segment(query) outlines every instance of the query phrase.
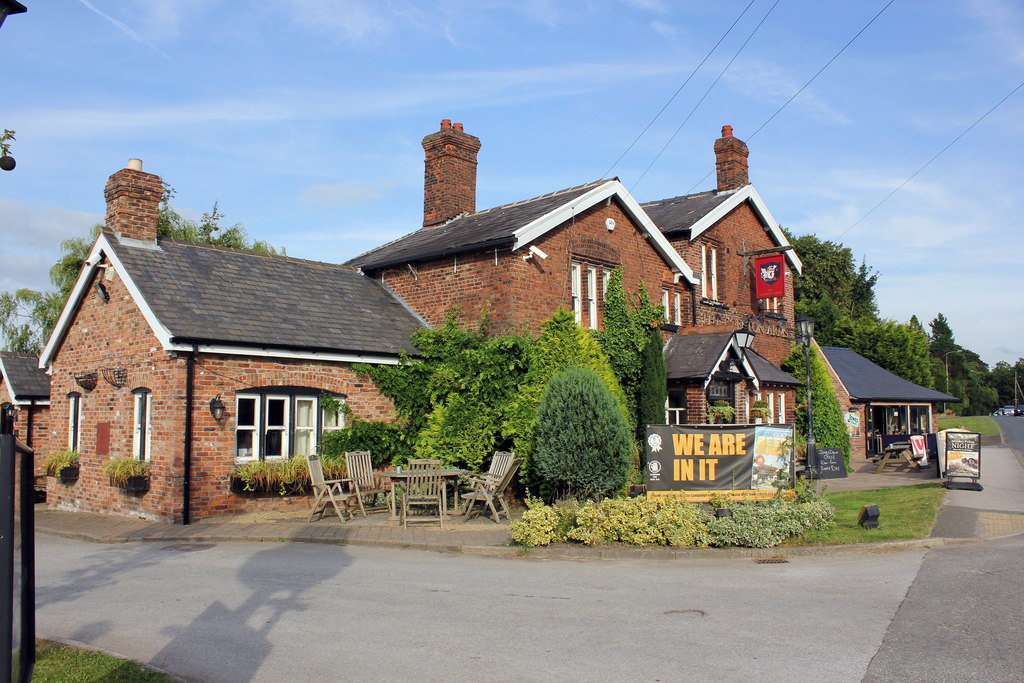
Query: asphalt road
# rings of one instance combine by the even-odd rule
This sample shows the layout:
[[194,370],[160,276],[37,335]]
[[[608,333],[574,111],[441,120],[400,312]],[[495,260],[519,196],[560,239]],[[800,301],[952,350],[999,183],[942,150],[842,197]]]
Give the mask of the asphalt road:
[[[785,564],[757,564],[750,560],[580,562],[501,559],[385,549],[288,544],[161,545],[157,544],[99,545],[44,536],[39,542],[38,613],[39,635],[76,641],[134,658],[195,681],[432,680],[535,681],[548,680],[741,681],[859,681],[867,674],[871,680],[1019,680],[1021,657],[1008,644],[1024,642],[1011,623],[1021,611],[1012,591],[984,593],[993,599],[964,602],[966,594],[992,586],[988,560],[972,550],[917,551],[842,557],[792,558]],[[928,634],[951,623],[970,633],[975,652],[966,656],[974,676],[960,676],[952,665],[935,665],[951,675],[919,677],[905,672],[907,664],[966,657]],[[1002,580],[1021,585],[1007,558],[1020,558],[1019,542],[992,549]],[[976,656],[998,643],[1000,664]],[[950,618],[949,604],[962,605]]]

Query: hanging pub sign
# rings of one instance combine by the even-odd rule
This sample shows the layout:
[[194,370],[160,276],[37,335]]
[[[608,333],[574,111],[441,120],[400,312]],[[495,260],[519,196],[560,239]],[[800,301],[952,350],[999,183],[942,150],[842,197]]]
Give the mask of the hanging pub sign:
[[716,492],[728,492],[746,497],[769,497],[775,493],[774,483],[780,471],[789,473],[793,432],[792,426],[700,426],[652,425],[647,428],[646,449],[648,494],[650,498],[677,497],[699,500]]
[[780,253],[758,257],[755,261],[755,294],[758,299],[781,297],[785,295],[785,278],[784,255]]

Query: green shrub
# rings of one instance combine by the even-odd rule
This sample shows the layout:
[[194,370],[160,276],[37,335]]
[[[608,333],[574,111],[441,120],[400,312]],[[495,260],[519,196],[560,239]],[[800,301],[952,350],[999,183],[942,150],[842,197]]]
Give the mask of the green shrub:
[[512,541],[530,547],[565,541],[575,541],[590,545],[602,545],[617,541],[640,546],[652,545],[689,546],[705,547],[708,540],[706,528],[709,515],[697,506],[671,501],[655,502],[640,498],[605,499],[600,503],[590,502],[580,505],[574,501],[561,502],[553,506],[543,505],[537,500],[527,500],[528,510],[512,524]]
[[818,530],[827,528],[832,524],[835,508],[823,498],[806,502],[792,501],[777,497],[767,501],[745,501],[732,504],[732,516],[710,519],[708,524],[709,544],[715,546],[731,546],[764,548],[776,546],[791,536],[797,536],[808,530]]
[[536,465],[539,478],[548,499],[560,497],[582,498],[605,495],[622,487],[626,482],[631,462],[632,439],[629,426],[619,403],[594,371],[581,368],[569,368],[554,375],[545,389],[538,411],[536,438]]
[[[810,357],[810,370],[811,398],[813,405],[813,425],[816,447],[821,448],[841,448],[847,472],[851,472],[850,459],[851,446],[849,433],[843,418],[842,409],[836,396],[828,371],[817,350],[812,345]],[[806,357],[803,344],[795,344],[792,348],[790,354],[782,363],[781,368],[800,378],[806,377]],[[796,425],[798,432],[805,438],[807,433],[806,390],[798,390],[797,395]]]
[[44,464],[46,474],[53,476],[58,476],[61,470],[67,467],[79,466],[79,454],[76,450],[70,449],[66,449],[55,453],[47,457]]
[[378,465],[394,462],[397,458],[402,463],[412,449],[404,423],[394,423],[365,421],[353,416],[351,422],[343,429],[324,432],[322,438],[321,451],[324,461],[325,473],[328,466],[327,461],[343,462],[344,453],[350,451],[370,451],[373,464]]

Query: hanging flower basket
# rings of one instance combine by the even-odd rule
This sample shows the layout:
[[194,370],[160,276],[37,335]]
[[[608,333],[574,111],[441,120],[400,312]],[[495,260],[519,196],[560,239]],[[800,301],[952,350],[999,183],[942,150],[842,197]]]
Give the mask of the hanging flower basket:
[[75,375],[75,380],[78,385],[87,391],[90,391],[94,389],[97,383],[97,373],[93,372],[89,373],[80,373]]
[[147,476],[129,476],[120,487],[128,493],[138,493],[145,492],[150,490],[150,478]]
[[124,386],[128,380],[128,374],[127,369],[119,366],[112,368],[102,368],[101,371],[104,380],[113,386],[119,388]]

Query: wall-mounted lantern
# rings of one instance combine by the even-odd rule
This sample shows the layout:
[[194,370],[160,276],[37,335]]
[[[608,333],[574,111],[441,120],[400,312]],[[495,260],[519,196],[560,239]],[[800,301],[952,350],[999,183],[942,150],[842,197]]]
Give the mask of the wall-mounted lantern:
[[214,419],[219,423],[224,419],[225,411],[225,405],[221,399],[220,393],[212,399],[211,399],[209,404],[210,412]]

